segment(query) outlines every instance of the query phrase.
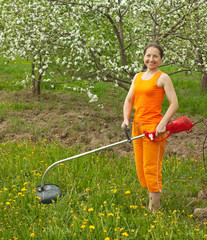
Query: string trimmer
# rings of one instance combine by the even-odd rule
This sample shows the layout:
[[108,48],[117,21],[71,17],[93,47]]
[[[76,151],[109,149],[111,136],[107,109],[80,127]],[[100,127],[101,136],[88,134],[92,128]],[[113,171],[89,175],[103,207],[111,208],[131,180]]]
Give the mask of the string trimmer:
[[192,132],[192,128],[195,124],[200,122],[192,123],[188,117],[182,117],[169,122],[166,127],[166,131],[169,132],[167,136],[161,140],[158,140],[155,136],[156,131],[148,132],[145,131],[144,134],[130,138],[130,134],[127,130],[126,126],[124,126],[125,134],[126,132],[127,139],[105,146],[96,149],[83,153],[64,159],[58,161],[49,166],[44,173],[42,178],[41,185],[36,187],[37,194],[40,199],[41,203],[49,204],[53,202],[51,201],[56,201],[57,199],[58,198],[62,196],[62,194],[61,190],[58,185],[52,184],[45,184],[45,178],[49,170],[56,165],[67,161],[87,155],[108,148],[122,144],[122,143],[131,142],[136,139],[144,137],[146,137],[153,141],[157,142],[162,141],[167,138],[172,134],[180,132],[185,131],[188,133]]

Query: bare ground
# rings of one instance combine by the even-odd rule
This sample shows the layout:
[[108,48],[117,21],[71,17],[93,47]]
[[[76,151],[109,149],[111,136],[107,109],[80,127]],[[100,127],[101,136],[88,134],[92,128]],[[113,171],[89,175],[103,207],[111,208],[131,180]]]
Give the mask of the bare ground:
[[[81,151],[83,152],[126,139],[125,134],[121,128],[122,116],[122,101],[118,107],[113,105],[114,92],[109,92],[106,96],[112,99],[106,104],[104,104],[104,108],[98,105],[102,103],[88,103],[88,98],[80,94],[80,96],[69,93],[61,93],[47,92],[42,94],[39,98],[35,97],[30,93],[25,91],[13,92],[0,91],[0,122],[0,142],[24,140],[41,141],[46,138],[49,141],[59,141],[71,148],[72,146],[77,145],[81,147]],[[203,124],[198,124],[193,127],[193,131],[190,133],[183,132],[172,135],[168,138],[166,149],[166,155],[176,155],[180,158],[188,158],[201,159],[203,156],[203,144],[207,131],[207,127]],[[112,148],[120,157],[133,153],[132,144],[127,143]],[[207,124],[207,119],[188,116],[192,122],[196,122],[202,120]],[[181,115],[175,116],[180,117]]]

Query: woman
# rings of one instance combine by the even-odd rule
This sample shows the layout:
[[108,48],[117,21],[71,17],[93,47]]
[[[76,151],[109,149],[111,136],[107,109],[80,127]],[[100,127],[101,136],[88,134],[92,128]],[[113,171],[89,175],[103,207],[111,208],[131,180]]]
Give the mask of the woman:
[[[124,103],[123,112],[124,120],[122,126],[126,125],[127,129],[129,129],[129,124],[130,114],[134,105],[135,112],[132,129],[132,136],[142,135],[144,131],[152,132],[151,131],[156,130],[156,137],[160,139],[164,138],[166,135],[166,126],[170,120],[174,115],[178,108],[178,100],[171,80],[169,76],[158,69],[158,68],[162,61],[163,57],[163,51],[160,45],[152,43],[145,47],[144,52],[144,63],[147,69],[146,72],[141,72],[135,75]],[[137,173],[141,186],[148,189],[149,199],[149,210],[156,211],[160,206],[160,200],[162,188],[162,174],[161,176],[162,161],[166,140],[159,142],[150,141],[147,137],[133,140]],[[161,113],[161,105],[163,101],[164,95],[165,93],[169,102],[169,106],[163,117]]]

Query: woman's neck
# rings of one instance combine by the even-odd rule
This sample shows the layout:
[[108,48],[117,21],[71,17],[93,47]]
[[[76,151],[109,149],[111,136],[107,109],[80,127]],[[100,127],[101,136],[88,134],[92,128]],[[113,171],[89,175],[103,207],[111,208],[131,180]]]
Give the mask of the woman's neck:
[[160,71],[159,70],[158,68],[156,69],[154,69],[150,70],[152,69],[147,69],[146,74],[148,75],[152,75]]

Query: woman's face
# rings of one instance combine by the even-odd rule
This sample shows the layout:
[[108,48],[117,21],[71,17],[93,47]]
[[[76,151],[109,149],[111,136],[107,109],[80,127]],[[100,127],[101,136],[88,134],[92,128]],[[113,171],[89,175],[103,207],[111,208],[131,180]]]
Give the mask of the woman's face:
[[146,51],[145,55],[144,56],[144,63],[149,70],[153,70],[157,69],[161,62],[162,62],[162,58],[161,58],[159,49],[158,49],[154,47],[149,47]]

